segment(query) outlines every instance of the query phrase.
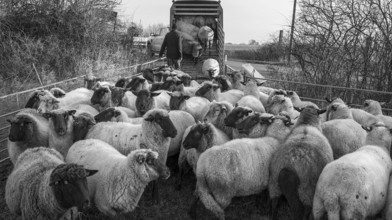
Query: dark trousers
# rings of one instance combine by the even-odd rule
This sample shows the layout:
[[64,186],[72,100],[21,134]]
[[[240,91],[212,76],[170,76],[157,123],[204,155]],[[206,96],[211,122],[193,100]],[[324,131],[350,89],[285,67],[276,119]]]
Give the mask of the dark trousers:
[[169,66],[175,69],[180,69],[180,67],[181,59],[175,59],[167,58],[167,62],[168,66]]

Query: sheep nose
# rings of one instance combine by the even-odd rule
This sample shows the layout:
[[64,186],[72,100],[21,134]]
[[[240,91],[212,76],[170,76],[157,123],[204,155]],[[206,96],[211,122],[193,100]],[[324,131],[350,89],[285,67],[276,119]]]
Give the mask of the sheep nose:
[[39,114],[42,114],[43,112],[41,108],[39,108],[38,111]]

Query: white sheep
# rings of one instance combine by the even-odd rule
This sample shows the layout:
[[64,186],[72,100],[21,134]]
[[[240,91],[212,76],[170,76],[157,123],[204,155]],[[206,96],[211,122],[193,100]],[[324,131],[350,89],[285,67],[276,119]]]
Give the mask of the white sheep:
[[38,112],[42,114],[58,108],[69,107],[79,104],[84,104],[88,105],[90,104],[90,100],[94,92],[85,88],[79,88],[66,93],[66,95],[62,98],[55,98],[51,93],[47,93],[44,95],[40,96],[40,102],[41,102],[38,108]]
[[379,120],[383,121],[383,122],[388,128],[392,129],[392,117],[384,115],[383,114],[381,106],[381,103],[377,101],[369,99],[366,99],[364,103],[362,109],[367,112],[371,114],[376,116]]
[[319,108],[316,104],[310,101],[302,101],[299,96],[295,91],[287,91],[287,94],[288,96],[291,100],[294,106],[295,107],[299,108],[303,108],[309,105],[311,105],[315,107],[315,108]]
[[113,217],[119,214],[128,213],[132,211],[136,208],[145,188],[149,182],[157,179],[161,176],[166,179],[170,176],[170,171],[163,163],[158,160],[158,153],[149,149],[140,149],[131,151],[127,156],[123,155],[110,145],[102,141],[95,139],[88,139],[79,141],[72,145],[66,158],[67,162],[83,165],[87,168],[100,170],[97,174],[87,179],[89,190],[90,188],[90,198],[101,213]]
[[49,137],[48,139],[49,147],[55,149],[61,153],[65,157],[67,154],[69,148],[73,143],[74,139],[73,122],[73,116],[77,110],[56,109],[46,113],[45,112],[43,116],[49,120]]
[[328,140],[332,148],[335,160],[348,153],[353,152],[364,145],[366,137],[366,131],[362,128],[360,124],[354,121],[350,110],[348,106],[344,104],[340,103],[335,103],[328,106],[329,111],[328,116],[328,121],[322,123],[321,127],[323,133]]
[[189,113],[193,116],[195,121],[202,121],[204,117],[207,113],[209,109],[210,101],[207,99],[203,97],[190,97],[178,92],[169,93],[170,97],[171,96],[169,104],[171,110],[181,110]]
[[186,128],[195,124],[195,120],[193,116],[187,112],[180,110],[173,110],[168,112],[169,116],[169,117],[177,131],[177,133],[175,137],[171,138],[167,155],[170,156],[177,154],[180,152],[182,138]]
[[282,95],[273,95],[269,104],[266,108],[268,113],[274,114],[275,115],[279,113],[280,112],[285,111],[295,123],[298,118],[300,113],[295,109],[291,100],[289,97]]
[[224,209],[230,204],[233,197],[242,196],[247,196],[260,193],[267,188],[269,180],[269,165],[273,154],[280,147],[280,141],[284,140],[285,135],[289,134],[291,128],[287,128],[284,122],[280,120],[274,120],[273,124],[269,125],[266,137],[253,139],[249,138],[235,139],[220,145],[213,146],[200,155],[197,165],[197,169],[196,173],[197,181],[195,194],[196,198],[190,211],[191,215],[195,215],[195,210],[198,199],[200,199],[206,208],[214,213],[221,220],[225,219],[224,213]]
[[202,71],[203,75],[211,78],[216,76],[219,75],[220,71],[220,66],[218,61],[214,59],[210,58],[204,61],[202,67]]
[[387,219],[391,219],[392,217],[392,176],[390,176],[388,188],[387,195],[387,200],[384,209],[383,213],[386,220]]
[[38,147],[42,146],[47,148],[49,145],[48,141],[49,135],[49,123],[47,119],[38,114],[38,112],[34,109],[23,109],[15,115],[12,119],[7,121],[11,124],[7,144],[8,154],[10,158],[12,163],[15,164],[17,157],[24,151],[29,148]]
[[366,145],[354,152],[345,155],[327,165],[322,172],[318,180],[313,202],[313,214],[316,219],[321,219],[326,212],[329,219],[364,219],[368,217],[377,215],[384,207],[387,198],[388,184],[392,167],[392,162],[389,154],[390,148],[392,142],[390,130],[382,124],[377,124],[369,129],[370,131],[367,136]]
[[92,175],[98,171],[94,170],[88,170],[76,164],[65,164],[63,158],[56,150],[42,147],[27,149],[19,157],[15,164],[13,171],[8,177],[5,189],[5,198],[7,205],[11,212],[22,216],[22,219],[39,219],[46,220],[59,219],[69,209],[76,205],[80,210],[89,206],[88,187],[82,183],[86,181],[86,177]]
[[255,112],[264,113],[266,112],[264,107],[260,100],[254,96],[252,95],[245,95],[238,101],[236,106],[241,106],[248,107],[254,111]]
[[230,139],[224,132],[217,128],[212,124],[208,122],[199,122],[196,124],[188,127],[184,133],[182,140],[180,153],[178,160],[179,172],[178,187],[181,188],[181,184],[182,178],[185,172],[186,163],[190,166],[195,174],[196,172],[197,161],[201,153],[215,145],[220,145],[225,143],[229,141]]
[[227,126],[225,122],[225,118],[230,114],[233,109],[234,108],[232,104],[226,101],[218,102],[215,101],[215,100],[211,102],[210,107],[203,121],[205,120],[212,123],[213,125],[224,132],[231,138],[232,138],[233,132],[233,128],[229,126]]
[[382,121],[382,120],[371,114],[361,109],[353,108],[351,108],[351,112],[354,120],[360,124],[366,127],[371,126],[371,125]]
[[198,38],[204,48],[204,50],[205,52],[207,48],[211,48],[213,42],[214,36],[214,32],[210,27],[206,26],[201,26],[198,32]]
[[317,109],[312,106],[307,106],[302,110],[298,120],[291,132],[286,138],[282,145],[273,156],[271,161],[270,168],[269,192],[272,203],[272,218],[276,219],[278,202],[281,195],[285,196],[288,202],[293,219],[308,219],[311,213],[311,209],[313,202],[313,198],[316,185],[319,176],[326,164],[333,160],[333,153],[330,145],[327,139],[321,132],[321,127],[318,115],[326,111]]
[[221,93],[220,89],[218,85],[207,81],[202,86],[196,93],[196,96],[199,96],[207,98],[210,102],[214,100],[219,101],[227,101],[234,105],[241,99],[244,95],[243,91],[236,89],[229,90],[225,92]]

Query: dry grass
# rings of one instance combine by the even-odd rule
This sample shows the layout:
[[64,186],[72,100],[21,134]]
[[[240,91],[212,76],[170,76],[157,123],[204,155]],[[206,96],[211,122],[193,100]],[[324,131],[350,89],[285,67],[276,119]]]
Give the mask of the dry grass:
[[[193,199],[193,192],[195,188],[195,177],[191,172],[185,176],[182,189],[180,191],[175,189],[177,178],[177,173],[173,172],[175,170],[176,158],[172,157],[168,162],[172,172],[172,176],[166,181],[160,180],[160,194],[161,202],[153,205],[151,197],[151,190],[148,185],[140,201],[137,209],[133,212],[127,215],[120,216],[114,219],[122,220],[129,219],[181,219],[190,219],[187,213]],[[260,195],[253,195],[253,196],[234,198],[230,206],[225,209],[226,220],[251,219],[259,219],[263,220],[270,219],[268,213],[267,200],[261,200],[257,206],[255,200],[260,199]],[[10,213],[5,203],[4,194],[6,179],[12,168],[11,162],[6,162],[0,166],[1,173],[0,192],[0,218],[5,220],[18,219],[18,217]],[[97,209],[92,208],[83,215],[83,220],[104,220],[109,218],[101,214]],[[206,209],[200,202],[197,211],[198,215],[198,219],[216,219],[212,213]],[[287,205],[283,204],[279,212],[279,219],[284,220],[289,220],[287,213],[288,211]]]

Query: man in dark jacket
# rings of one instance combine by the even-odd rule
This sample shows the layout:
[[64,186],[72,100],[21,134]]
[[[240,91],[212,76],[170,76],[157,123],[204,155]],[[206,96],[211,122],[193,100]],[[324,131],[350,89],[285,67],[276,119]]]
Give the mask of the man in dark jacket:
[[166,34],[160,50],[159,57],[163,57],[162,56],[167,46],[166,56],[167,58],[167,64],[175,69],[180,69],[180,65],[182,58],[182,37],[178,31],[176,31],[177,27],[175,23],[172,26],[172,30],[168,33]]

